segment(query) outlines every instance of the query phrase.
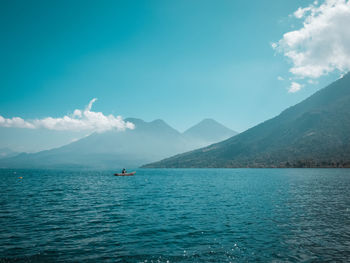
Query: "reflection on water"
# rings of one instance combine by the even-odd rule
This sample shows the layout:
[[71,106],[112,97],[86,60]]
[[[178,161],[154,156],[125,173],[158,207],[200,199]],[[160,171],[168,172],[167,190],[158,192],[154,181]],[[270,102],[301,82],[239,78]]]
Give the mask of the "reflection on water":
[[350,169],[211,169],[169,169],[149,170],[138,170],[134,177],[114,177],[112,171],[94,172],[27,170],[0,170],[0,224],[0,262],[23,261],[30,262],[65,261],[148,262],[289,262],[346,261],[350,259]]

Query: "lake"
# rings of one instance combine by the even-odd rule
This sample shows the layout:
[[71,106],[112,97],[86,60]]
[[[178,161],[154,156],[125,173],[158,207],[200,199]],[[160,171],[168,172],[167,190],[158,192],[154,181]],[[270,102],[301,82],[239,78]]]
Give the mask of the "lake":
[[350,169],[139,169],[134,177],[115,177],[111,171],[7,170],[0,170],[0,262],[143,262],[316,262],[333,261],[344,262],[350,260]]

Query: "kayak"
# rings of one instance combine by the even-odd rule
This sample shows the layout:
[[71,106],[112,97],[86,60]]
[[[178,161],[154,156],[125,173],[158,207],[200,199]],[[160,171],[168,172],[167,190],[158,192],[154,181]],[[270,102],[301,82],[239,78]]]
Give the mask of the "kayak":
[[118,176],[132,176],[137,172],[133,172],[129,173],[116,173],[113,175]]

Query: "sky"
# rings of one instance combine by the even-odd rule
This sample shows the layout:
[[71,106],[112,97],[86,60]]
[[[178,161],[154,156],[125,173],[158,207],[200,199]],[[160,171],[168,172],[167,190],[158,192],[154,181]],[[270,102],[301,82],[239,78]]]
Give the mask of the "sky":
[[338,78],[350,69],[350,33],[347,27],[350,23],[350,4],[347,0],[299,1],[262,0],[240,1],[223,0],[129,1],[36,1],[2,0],[0,4],[0,93],[0,147],[8,147],[18,151],[36,151],[59,146],[78,139],[91,133],[114,129],[119,131],[136,128],[124,118],[134,117],[149,121],[160,118],[179,131],[183,131],[205,118],[213,118],[231,129],[241,132],[279,114],[283,110],[301,101]]

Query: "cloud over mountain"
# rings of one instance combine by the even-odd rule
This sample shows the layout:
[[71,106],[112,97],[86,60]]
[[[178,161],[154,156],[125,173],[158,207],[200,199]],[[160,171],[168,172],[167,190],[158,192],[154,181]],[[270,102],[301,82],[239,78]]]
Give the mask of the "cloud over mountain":
[[73,114],[69,116],[67,115],[59,118],[47,117],[42,119],[26,120],[19,117],[5,118],[0,115],[0,127],[5,127],[26,128],[33,129],[42,128],[52,130],[57,130],[84,131],[82,130],[101,132],[114,129],[119,130],[134,129],[134,124],[130,122],[124,121],[121,116],[105,115],[101,112],[97,112],[91,111],[92,105],[97,99],[95,98],[90,101],[88,105],[84,110],[76,109]]
[[302,88],[302,85],[296,82],[292,82],[290,88],[288,90],[289,93],[294,93],[298,91]]
[[282,53],[291,60],[292,66],[289,71],[297,77],[306,78],[316,78],[334,71],[346,72],[350,70],[350,32],[349,28],[350,22],[350,0],[327,0],[321,4],[316,1],[308,7],[300,8],[293,14],[295,18],[302,20],[303,25],[300,29],[285,33],[282,39],[277,42],[272,44],[272,47]]

